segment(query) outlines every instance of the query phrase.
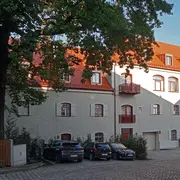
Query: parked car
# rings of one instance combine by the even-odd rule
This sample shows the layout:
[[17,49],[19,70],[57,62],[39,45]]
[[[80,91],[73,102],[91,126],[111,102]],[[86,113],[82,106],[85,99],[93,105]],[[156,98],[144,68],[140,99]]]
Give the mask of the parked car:
[[77,142],[73,141],[54,141],[53,143],[44,149],[43,156],[46,159],[51,159],[56,161],[57,162],[62,162],[66,160],[73,161],[73,160],[77,160],[78,162],[82,162],[84,155],[84,150],[82,146]]
[[126,148],[123,144],[119,143],[119,144],[114,143],[110,143],[109,145],[111,148],[112,154],[112,158],[115,159],[129,159],[134,160],[136,156],[135,157],[135,152],[133,150]]
[[110,160],[111,158],[111,150],[110,146],[106,143],[102,143],[90,142],[92,143],[87,143],[84,147],[84,157],[87,158],[92,161],[96,159],[103,159]]

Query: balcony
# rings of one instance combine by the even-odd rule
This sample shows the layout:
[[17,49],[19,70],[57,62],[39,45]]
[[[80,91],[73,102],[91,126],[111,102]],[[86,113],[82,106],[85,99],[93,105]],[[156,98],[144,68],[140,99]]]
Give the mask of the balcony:
[[141,89],[140,85],[138,85],[133,83],[129,83],[131,84],[123,83],[125,84],[120,84],[119,87],[119,94],[132,94],[133,95],[140,94]]
[[136,121],[136,115],[119,115],[119,123],[135,123]]

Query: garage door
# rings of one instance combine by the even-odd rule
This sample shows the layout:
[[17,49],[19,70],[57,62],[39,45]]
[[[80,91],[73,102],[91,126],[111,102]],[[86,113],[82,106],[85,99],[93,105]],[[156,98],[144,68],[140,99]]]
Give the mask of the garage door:
[[156,133],[154,132],[144,132],[143,135],[147,141],[147,144],[148,150],[155,150],[156,148]]

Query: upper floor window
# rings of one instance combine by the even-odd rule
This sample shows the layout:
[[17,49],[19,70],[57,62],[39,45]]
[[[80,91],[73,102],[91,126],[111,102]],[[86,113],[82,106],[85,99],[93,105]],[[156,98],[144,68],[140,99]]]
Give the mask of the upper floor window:
[[61,116],[66,117],[70,117],[71,115],[71,104],[69,103],[62,103],[61,106]]
[[133,113],[133,107],[129,105],[122,105],[121,108],[121,114],[124,115],[132,115]]
[[160,115],[160,110],[161,112],[160,107],[160,105],[158,104],[154,104],[153,106],[152,104],[152,108],[151,106],[152,110],[151,108],[152,114],[156,115]]
[[102,76],[101,72],[96,72],[96,71],[92,73],[91,82],[93,84],[102,84]]
[[173,60],[172,55],[166,55],[165,58],[165,64],[169,66],[173,65],[172,64],[172,58]]
[[63,75],[63,81],[68,82],[66,83],[70,82],[70,75],[66,73]]
[[159,75],[155,75],[153,76],[154,86],[154,91],[164,91],[164,77]]
[[174,77],[169,77],[168,80],[168,91],[171,92],[178,92],[178,79]]
[[132,83],[132,75],[131,74],[123,73],[120,75],[123,77],[123,81],[122,79],[123,83],[129,84]]
[[173,114],[176,115],[180,115],[180,109],[179,105],[173,105]]
[[95,117],[103,117],[103,105],[101,104],[95,104]]
[[177,130],[171,130],[171,139],[172,141],[177,140]]
[[26,105],[28,106],[18,106],[18,110],[17,108],[18,112],[18,115],[21,116],[30,116],[30,105]]
[[96,133],[95,134],[95,142],[104,142],[104,134],[100,132]]

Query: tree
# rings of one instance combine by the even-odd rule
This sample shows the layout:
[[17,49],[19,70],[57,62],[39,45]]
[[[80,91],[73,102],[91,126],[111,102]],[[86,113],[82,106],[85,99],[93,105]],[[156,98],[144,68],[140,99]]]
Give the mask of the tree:
[[[17,0],[1,0],[0,5],[0,55],[1,59],[0,74],[0,138],[4,138],[4,118],[5,96],[6,93],[12,98],[12,108],[20,105],[25,106],[29,104],[39,104],[46,100],[46,94],[39,90],[31,87],[39,85],[33,77],[37,77],[46,82],[57,91],[64,91],[63,80],[63,74],[73,74],[73,65],[85,59],[85,66],[83,76],[86,79],[90,77],[93,68],[98,68],[109,74],[112,68],[113,59],[111,57],[116,53],[116,62],[121,66],[126,66],[127,71],[134,66],[134,62],[147,71],[146,62],[151,59],[153,54],[152,45],[155,41],[153,28],[162,26],[158,15],[167,14],[171,14],[172,5],[163,0],[150,1],[148,0],[123,0],[119,1],[107,0]],[[72,53],[65,57],[67,49],[76,52],[80,51],[83,55],[84,59],[80,59]],[[37,65],[33,60],[34,55],[38,56],[39,64]],[[59,41],[53,41],[54,35],[58,35]]]

